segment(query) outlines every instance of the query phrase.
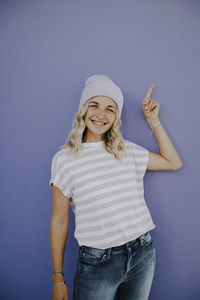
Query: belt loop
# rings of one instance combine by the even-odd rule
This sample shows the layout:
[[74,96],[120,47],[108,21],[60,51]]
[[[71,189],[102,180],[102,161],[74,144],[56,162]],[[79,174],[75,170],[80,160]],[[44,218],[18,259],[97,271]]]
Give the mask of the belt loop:
[[107,251],[105,251],[108,258],[109,259],[110,258],[110,254],[112,251],[112,247],[107,249],[105,250]]
[[131,243],[127,242],[129,243],[126,243],[126,247],[127,247],[129,253],[131,253],[132,250]]
[[143,234],[139,237],[140,245],[143,246],[144,242],[144,234]]

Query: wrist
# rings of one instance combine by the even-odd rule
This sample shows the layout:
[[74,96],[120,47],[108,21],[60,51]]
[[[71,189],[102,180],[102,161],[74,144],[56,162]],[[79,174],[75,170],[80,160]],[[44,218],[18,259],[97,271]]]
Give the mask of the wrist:
[[64,281],[64,274],[60,273],[53,273],[52,276],[53,281],[55,282],[59,282]]
[[152,126],[151,136],[153,134],[156,129],[161,127],[162,129],[162,126],[160,122],[159,124],[155,125],[154,126],[153,128]]
[[149,125],[152,130],[156,127],[161,126],[162,125],[159,119],[156,119],[156,120],[149,122]]

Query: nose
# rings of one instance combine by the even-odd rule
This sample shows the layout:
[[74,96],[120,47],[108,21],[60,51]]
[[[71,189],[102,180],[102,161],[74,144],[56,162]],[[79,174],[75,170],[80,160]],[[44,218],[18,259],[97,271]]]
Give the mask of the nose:
[[97,114],[99,118],[104,118],[106,113],[105,114],[105,110],[104,109],[99,107],[97,110]]

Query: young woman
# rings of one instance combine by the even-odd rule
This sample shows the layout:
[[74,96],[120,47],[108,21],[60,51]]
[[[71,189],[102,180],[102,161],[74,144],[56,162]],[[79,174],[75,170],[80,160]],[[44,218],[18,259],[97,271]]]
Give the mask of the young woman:
[[121,123],[120,117],[123,105],[123,95],[120,88],[107,76],[99,75],[89,76],[86,81],[79,105],[79,109],[74,118],[73,127],[68,137],[70,141],[65,143],[52,159],[50,184],[52,184],[53,200],[53,213],[51,221],[51,247],[53,266],[53,300],[68,300],[68,290],[64,280],[63,261],[68,231],[69,219],[69,205],[71,205],[75,218],[76,229],[74,235],[79,245],[79,255],[74,279],[73,300],[92,300],[97,299],[112,300],[116,297],[121,300],[143,300],[148,299],[155,269],[156,253],[153,241],[150,233],[155,227],[144,198],[143,180],[146,170],[176,170],[180,168],[182,163],[172,143],[166,133],[158,117],[160,103],[150,98],[154,84],[151,85],[142,104],[142,111],[158,142],[160,153],[154,153],[141,146],[123,138],[119,130]]

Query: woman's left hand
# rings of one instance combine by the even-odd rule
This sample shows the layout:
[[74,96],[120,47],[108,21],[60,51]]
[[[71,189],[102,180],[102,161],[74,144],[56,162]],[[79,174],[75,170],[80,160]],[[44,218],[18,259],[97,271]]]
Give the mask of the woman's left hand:
[[152,91],[152,90],[154,86],[154,82],[149,88],[145,97],[142,103],[142,110],[145,118],[151,128],[154,127],[154,126],[159,119],[158,116],[160,105],[159,103],[151,98],[150,98]]

